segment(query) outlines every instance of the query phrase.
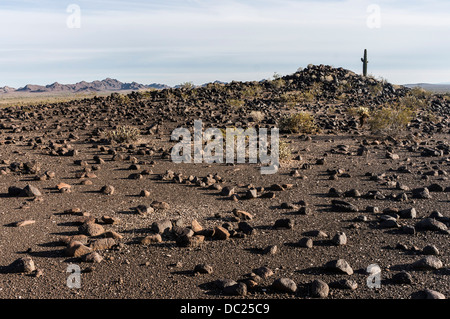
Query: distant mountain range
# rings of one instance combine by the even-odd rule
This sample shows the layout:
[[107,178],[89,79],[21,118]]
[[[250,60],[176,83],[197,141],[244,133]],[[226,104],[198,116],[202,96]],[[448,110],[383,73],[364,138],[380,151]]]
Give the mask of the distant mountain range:
[[45,86],[29,84],[23,87],[16,89],[8,86],[0,87],[0,93],[10,93],[14,92],[33,93],[41,93],[45,92],[54,93],[58,92],[77,93],[90,92],[113,91],[131,90],[154,89],[159,89],[170,88],[170,86],[155,83],[147,85],[141,84],[136,82],[126,83],[121,82],[115,79],[108,78],[103,80],[90,82],[82,81],[75,84],[61,84],[57,82]]
[[[4,94],[16,92],[19,93],[68,93],[85,93],[94,92],[117,91],[125,91],[136,90],[134,91],[149,89],[164,89],[172,87],[165,84],[154,83],[146,85],[135,82],[128,83],[124,83],[115,79],[107,78],[100,81],[98,80],[90,82],[82,81],[75,84],[61,84],[57,82],[45,86],[29,84],[23,87],[17,89],[9,86],[0,87],[0,94]],[[441,84],[419,83],[414,84],[404,84],[404,86],[409,88],[418,87],[434,92],[441,93],[450,93],[450,84]],[[212,83],[226,84],[226,82],[216,81]],[[177,85],[172,88],[178,88],[183,85]],[[206,84],[201,85],[205,86]]]
[[416,84],[406,84],[403,86],[411,88],[418,87],[419,87],[432,92],[441,93],[450,93],[450,84],[438,84],[422,83],[418,83]]

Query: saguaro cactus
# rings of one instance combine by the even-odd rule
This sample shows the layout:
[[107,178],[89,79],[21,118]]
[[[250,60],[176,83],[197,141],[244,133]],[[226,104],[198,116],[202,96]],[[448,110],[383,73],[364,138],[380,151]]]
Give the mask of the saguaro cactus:
[[364,52],[364,58],[361,58],[361,60],[363,63],[363,76],[367,76],[367,64],[369,63],[367,59],[367,49],[365,49]]

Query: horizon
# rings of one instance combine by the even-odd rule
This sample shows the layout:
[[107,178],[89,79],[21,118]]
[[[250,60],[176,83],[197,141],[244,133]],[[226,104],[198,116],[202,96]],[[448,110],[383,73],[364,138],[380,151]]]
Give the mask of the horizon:
[[442,0],[387,1],[325,0],[318,1],[302,0],[230,0],[218,2],[210,0],[132,1],[104,0],[63,2],[52,0],[41,1],[37,4],[26,0],[4,0],[0,5],[0,25],[5,31],[0,37],[4,47],[0,51],[0,87],[20,88],[29,84],[46,86],[53,83],[72,84],[83,81],[90,82],[110,78],[126,83],[135,82],[147,85],[157,83],[172,86],[187,82],[199,85],[216,81],[257,81],[270,78],[275,74],[287,75],[310,64],[321,64],[348,69],[358,74],[362,73],[361,59],[364,49],[368,50],[369,74],[396,84],[450,84],[449,42],[443,41],[450,30],[450,2]]

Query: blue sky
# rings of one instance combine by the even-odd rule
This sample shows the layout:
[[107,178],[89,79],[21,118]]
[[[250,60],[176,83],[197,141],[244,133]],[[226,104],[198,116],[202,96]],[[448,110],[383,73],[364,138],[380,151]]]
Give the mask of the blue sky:
[[[126,82],[179,84],[188,81],[200,84],[217,80],[258,80],[278,74],[290,74],[309,64],[326,64],[349,69],[358,73],[362,71],[361,57],[365,48],[369,54],[369,73],[398,84],[423,82],[434,83],[450,82],[450,0],[393,0],[389,1],[331,0],[310,1],[306,0],[186,0],[131,1],[86,0],[50,1],[1,0],[0,5],[0,87],[6,85],[18,88],[27,84],[71,83],[98,80],[110,77]],[[76,5],[80,10],[80,28],[70,28],[67,22],[74,15],[73,11],[67,11],[70,5]]]

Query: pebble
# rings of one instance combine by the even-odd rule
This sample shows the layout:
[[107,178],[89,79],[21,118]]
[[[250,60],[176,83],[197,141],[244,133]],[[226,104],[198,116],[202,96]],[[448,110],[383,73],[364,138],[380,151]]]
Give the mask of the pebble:
[[355,290],[358,288],[358,284],[356,281],[347,279],[341,279],[343,280],[336,281],[329,284],[329,285],[331,288],[342,289]]
[[413,280],[411,274],[405,271],[401,271],[393,275],[391,279],[395,284],[412,284]]
[[411,298],[414,299],[446,299],[445,295],[439,292],[433,290],[427,289],[420,291],[413,294],[412,294]]
[[348,202],[339,200],[332,200],[332,210],[338,212],[358,212],[359,210],[356,206]]
[[300,239],[298,243],[299,246],[305,248],[312,248],[313,246],[313,240],[307,237],[304,237]]
[[297,290],[297,286],[295,282],[292,279],[288,278],[278,278],[271,284],[272,289],[278,292],[287,293],[295,293]]
[[439,250],[435,247],[437,246],[431,245],[427,245],[422,249],[422,253],[425,255],[439,255]]
[[310,293],[313,298],[327,298],[329,293],[329,287],[327,283],[319,279],[315,279],[310,285]]
[[170,232],[171,231],[173,226],[171,221],[169,219],[166,219],[162,220],[153,222],[151,228],[155,233],[162,234],[166,232]]
[[276,229],[291,229],[293,228],[295,223],[294,220],[287,218],[285,219],[280,219],[276,220],[273,227]]
[[347,237],[345,233],[343,232],[339,232],[331,239],[332,243],[338,246],[345,245],[347,244]]
[[198,273],[203,274],[209,274],[213,273],[213,267],[207,264],[197,264],[194,269],[194,274]]
[[105,231],[102,225],[91,222],[90,222],[82,224],[79,228],[79,231],[83,234],[89,236],[97,236],[102,235]]
[[269,268],[265,266],[258,268],[253,270],[253,274],[254,273],[263,279],[266,279],[270,277],[274,274],[272,270]]
[[24,197],[37,197],[42,196],[42,194],[38,188],[34,186],[30,185],[27,185],[27,186],[23,188],[20,194]]
[[337,259],[339,260],[334,260],[327,262],[324,266],[325,269],[330,271],[347,274],[347,275],[351,275],[353,274],[353,270],[346,260],[342,259]]
[[35,223],[35,220],[21,220],[23,221],[19,221],[15,223],[14,224],[15,227],[21,227],[31,225]]
[[26,256],[28,257],[23,257],[16,260],[10,265],[11,272],[24,273],[30,273],[36,270],[36,267],[34,262],[31,257]]
[[415,228],[418,230],[422,230],[441,231],[446,231],[448,230],[447,226],[443,223],[432,218],[425,218],[420,221],[416,223]]
[[107,195],[112,195],[115,193],[115,189],[114,186],[108,185],[104,185],[106,186],[103,186],[100,190],[101,193]]
[[230,232],[229,234],[228,230],[221,226],[218,226],[214,227],[214,233],[213,237],[214,239],[223,240],[227,240],[230,236]]
[[86,246],[80,242],[78,241],[71,241],[67,246],[65,250],[65,254],[70,257],[80,257],[84,255],[92,252],[92,249]]
[[112,238],[100,238],[102,239],[98,239],[90,243],[90,248],[95,251],[103,250],[107,250],[110,249],[116,245],[116,241]]
[[422,188],[417,188],[412,190],[412,196],[413,198],[424,199],[430,199],[431,197],[430,193],[428,189],[429,188],[424,187]]
[[442,261],[436,257],[432,255],[430,256],[426,256],[426,257],[419,260],[418,260],[411,265],[414,269],[427,270],[435,270],[440,269],[444,266],[443,265]]
[[247,294],[248,289],[246,284],[241,282],[240,282],[233,285],[228,285],[223,288],[223,293],[227,295],[238,296],[246,296]]

